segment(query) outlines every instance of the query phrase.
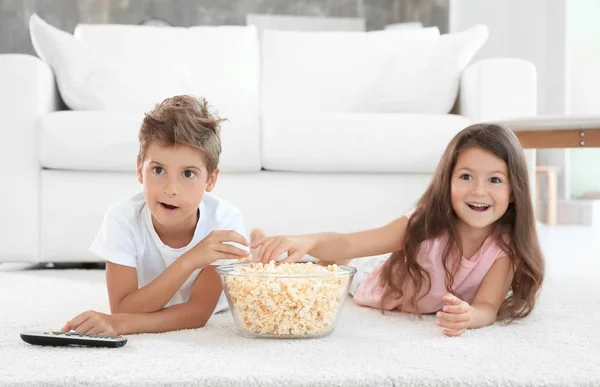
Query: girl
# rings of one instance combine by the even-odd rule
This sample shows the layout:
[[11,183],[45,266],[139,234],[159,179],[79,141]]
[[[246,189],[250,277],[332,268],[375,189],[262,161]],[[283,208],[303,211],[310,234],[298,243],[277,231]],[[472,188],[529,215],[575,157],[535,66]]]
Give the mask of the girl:
[[359,274],[354,299],[359,305],[387,310],[398,310],[413,313],[436,313],[437,322],[446,336],[459,336],[467,329],[493,324],[497,319],[510,321],[527,316],[533,309],[544,276],[544,263],[536,232],[525,157],[517,138],[510,130],[496,124],[476,124],[465,129],[455,136],[445,151],[428,188],[414,209],[383,227],[350,234],[322,233],[309,235],[265,237],[261,230],[254,230],[252,248],[259,248],[256,261],[267,262],[286,252],[288,257],[280,262],[296,262],[307,253],[325,263],[347,263],[350,259],[392,253],[389,258],[378,264],[365,262],[367,276],[362,283]]

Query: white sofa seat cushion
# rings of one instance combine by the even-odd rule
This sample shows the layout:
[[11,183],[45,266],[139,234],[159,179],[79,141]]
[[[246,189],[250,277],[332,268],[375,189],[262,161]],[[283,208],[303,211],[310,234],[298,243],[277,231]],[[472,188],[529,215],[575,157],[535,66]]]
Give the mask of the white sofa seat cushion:
[[[135,171],[136,159],[139,150],[138,133],[143,116],[136,113],[84,111],[59,111],[44,116],[40,122],[40,145],[39,156],[41,167],[51,169],[109,171]],[[236,120],[224,121],[221,132],[223,150],[219,167],[223,172],[242,172],[257,171],[261,169],[259,151],[258,124],[252,116]]]
[[261,138],[261,157],[263,168],[269,170],[315,172],[383,172],[432,173],[440,159],[441,155],[453,136],[473,122],[464,116],[444,114],[393,114],[359,113],[350,114],[338,113],[277,113],[264,113],[263,120],[263,132]]

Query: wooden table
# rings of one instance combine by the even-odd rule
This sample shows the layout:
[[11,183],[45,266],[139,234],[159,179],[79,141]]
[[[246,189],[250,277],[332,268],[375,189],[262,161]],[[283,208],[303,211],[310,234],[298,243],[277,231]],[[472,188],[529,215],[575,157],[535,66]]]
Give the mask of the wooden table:
[[[561,148],[587,148],[600,147],[600,115],[567,115],[563,116],[547,116],[527,118],[497,122],[511,129],[516,135],[523,148],[536,149]],[[557,172],[556,167],[540,165],[536,165],[536,175],[545,174],[547,178],[547,194],[546,223],[552,225],[557,223]],[[536,202],[538,199],[538,190],[536,190]]]
[[495,123],[503,124],[515,132],[523,148],[534,148],[538,149],[557,148],[581,148],[600,147],[600,115],[566,115],[564,116],[547,116],[526,118],[514,120],[499,121]]

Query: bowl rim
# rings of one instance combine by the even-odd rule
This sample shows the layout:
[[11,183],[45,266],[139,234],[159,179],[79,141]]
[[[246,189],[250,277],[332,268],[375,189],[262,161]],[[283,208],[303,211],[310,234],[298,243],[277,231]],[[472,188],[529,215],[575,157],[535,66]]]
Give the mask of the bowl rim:
[[336,265],[343,271],[335,272],[308,274],[301,273],[297,274],[287,274],[283,275],[276,273],[258,273],[254,272],[250,273],[233,273],[230,271],[239,266],[249,266],[257,263],[234,263],[230,264],[227,264],[216,267],[215,271],[220,275],[224,276],[233,277],[260,278],[278,278],[276,279],[289,278],[299,279],[308,278],[318,278],[323,279],[341,277],[347,277],[357,273],[357,269],[353,266],[341,265]]

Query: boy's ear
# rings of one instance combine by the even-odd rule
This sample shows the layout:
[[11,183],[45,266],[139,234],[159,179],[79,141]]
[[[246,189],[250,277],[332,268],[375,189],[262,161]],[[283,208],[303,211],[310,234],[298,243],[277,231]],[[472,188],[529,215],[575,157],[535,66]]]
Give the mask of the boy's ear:
[[208,179],[206,187],[206,192],[211,192],[214,188],[218,179],[219,171],[219,169],[216,169],[211,175]]
[[142,166],[138,157],[136,160],[136,170],[138,182],[141,184],[143,184]]

